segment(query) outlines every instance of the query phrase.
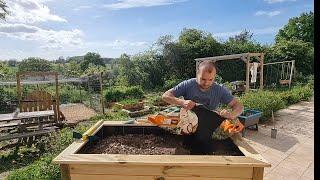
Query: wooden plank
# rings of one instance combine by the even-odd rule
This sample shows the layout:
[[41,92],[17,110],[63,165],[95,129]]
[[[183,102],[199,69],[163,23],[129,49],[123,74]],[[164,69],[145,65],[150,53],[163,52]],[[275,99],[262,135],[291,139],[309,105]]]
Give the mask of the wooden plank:
[[266,161],[261,155],[246,142],[244,138],[242,138],[240,134],[236,134],[230,138],[233,140],[233,141],[238,147],[241,152],[247,157],[249,157],[258,161],[265,167],[271,167],[271,164]]
[[[218,166],[241,167],[265,167],[266,164],[249,157],[241,156],[221,156],[203,155],[199,156],[195,155],[138,155],[114,154],[67,154],[62,152],[59,156],[55,158],[54,162],[61,164],[104,164],[115,165],[119,164],[138,165],[165,165],[170,164],[176,166]],[[66,150],[70,152],[71,150],[67,148]],[[73,150],[78,148],[77,147],[73,147]]]
[[53,76],[57,74],[57,72],[18,72],[17,74],[20,76],[24,77],[27,76],[47,76],[51,75]]
[[[12,123],[0,124],[0,128],[4,128],[15,127],[19,125],[24,125],[26,127],[30,126],[34,126],[39,125],[39,122],[23,123],[18,122],[16,123]],[[47,124],[52,124],[56,122],[54,121],[42,121],[42,123],[41,121],[42,125]]]
[[110,175],[115,175],[138,176],[174,176],[203,177],[217,177],[240,178],[252,178],[253,168],[251,167],[227,167],[229,166],[221,167],[214,167],[204,166],[200,167],[188,166],[172,166],[168,165],[160,166],[147,166],[143,165],[139,166],[119,165],[112,166],[108,165],[94,164],[89,165],[85,164],[70,164],[70,174],[93,174],[98,175],[96,174],[103,175],[101,174]]
[[52,116],[54,115],[54,111],[52,110],[45,110],[47,111],[42,111],[26,112],[18,113],[16,117],[18,118],[16,119],[32,118],[37,117]]
[[0,122],[4,122],[11,121],[19,119],[16,117],[17,113],[8,113],[6,114],[0,114]]
[[199,61],[208,61],[206,60],[215,61],[226,60],[239,59],[243,59],[241,58],[245,57],[249,55],[249,53],[244,53],[240,54],[236,54],[228,55],[218,56],[212,57],[198,58],[194,60]]
[[255,167],[254,169],[253,167],[253,174],[252,179],[255,180],[263,180],[264,168],[259,167]]
[[103,179],[118,180],[129,180],[127,179],[134,180],[204,180],[202,179],[211,180],[250,180],[253,178],[216,178],[204,177],[206,178],[200,177],[177,177],[159,176],[133,176],[115,175],[93,175],[75,174],[71,174],[70,176],[72,180],[99,180]]
[[249,53],[250,56],[259,56],[257,57],[264,55],[264,53]]
[[7,140],[20,138],[33,136],[38,135],[46,134],[52,132],[56,131],[54,130],[56,129],[46,129],[44,130],[38,131],[25,133],[17,134],[10,135],[0,136],[0,141],[2,141]]

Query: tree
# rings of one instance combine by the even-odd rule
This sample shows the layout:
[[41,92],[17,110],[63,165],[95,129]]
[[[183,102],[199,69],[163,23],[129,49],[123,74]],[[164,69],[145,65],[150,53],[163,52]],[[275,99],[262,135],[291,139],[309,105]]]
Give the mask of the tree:
[[0,20],[3,19],[1,20],[5,20],[6,17],[9,13],[8,8],[7,10],[8,7],[5,2],[4,0],[0,0]]
[[70,61],[69,63],[65,64],[65,71],[64,76],[69,77],[79,77],[81,75],[81,71],[80,64],[78,64],[78,63],[74,61]]
[[101,57],[100,54],[91,52],[88,52],[84,57],[83,61],[80,64],[81,70],[84,71],[88,68],[90,63],[94,64],[92,65],[101,66],[105,66]]
[[296,40],[289,40],[291,41],[284,40],[280,40],[274,45],[270,51],[271,55],[269,56],[276,61],[278,61],[295,60],[295,64],[296,70],[304,75],[314,74],[314,48],[311,42],[303,42],[305,41],[294,39]]
[[291,40],[296,39],[300,40],[314,44],[314,13],[310,11],[309,13],[303,13],[298,17],[290,18],[288,24],[286,24],[283,28],[279,30],[278,34],[276,36],[276,42],[277,42],[284,39],[285,40]]
[[183,29],[183,31],[181,32],[177,42],[173,42],[170,38],[165,38],[162,40],[160,39],[164,47],[163,51],[163,55],[169,66],[166,72],[170,73],[180,79],[184,79],[188,78],[195,77],[195,59],[198,58],[211,56],[222,55],[223,51],[222,45],[213,38],[211,34],[200,30],[194,29]]
[[137,55],[132,58],[134,63],[141,78],[141,86],[147,89],[151,90],[157,88],[163,87],[165,83],[165,79],[167,71],[166,70],[166,65],[164,60],[162,56],[158,55],[155,51],[150,50],[143,53]]
[[19,63],[18,68],[20,72],[33,71],[38,72],[42,72],[49,71],[53,70],[53,68],[52,64],[48,61],[47,60],[35,57],[30,57],[26,59]]
[[252,39],[253,33],[249,32],[251,31],[246,30],[242,31],[240,34],[233,36],[235,37],[230,37],[229,40],[230,41],[240,42],[245,43],[252,41]]
[[132,86],[141,84],[142,77],[141,76],[141,72],[138,71],[137,67],[131,59],[127,54],[122,54],[119,59],[119,65],[120,77],[120,81],[122,85],[130,85]]

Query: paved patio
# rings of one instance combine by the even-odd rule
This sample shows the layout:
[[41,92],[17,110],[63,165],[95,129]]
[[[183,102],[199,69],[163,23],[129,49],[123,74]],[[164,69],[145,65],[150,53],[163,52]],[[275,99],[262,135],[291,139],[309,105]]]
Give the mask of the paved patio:
[[271,132],[272,124],[264,125],[259,125],[259,131],[248,130],[245,137],[252,146],[271,164],[271,168],[265,168],[264,179],[271,180],[310,180],[314,179],[314,98],[307,102],[301,102],[279,111],[275,113],[275,126],[278,130],[276,139],[271,138]]

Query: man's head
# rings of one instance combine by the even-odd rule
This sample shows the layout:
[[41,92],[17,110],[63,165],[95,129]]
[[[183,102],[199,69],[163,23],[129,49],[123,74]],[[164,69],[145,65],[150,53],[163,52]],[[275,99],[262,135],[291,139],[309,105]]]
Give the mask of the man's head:
[[212,85],[214,81],[216,74],[216,69],[215,64],[209,61],[204,61],[199,64],[199,65],[197,73],[197,82],[201,89],[205,90],[209,89]]

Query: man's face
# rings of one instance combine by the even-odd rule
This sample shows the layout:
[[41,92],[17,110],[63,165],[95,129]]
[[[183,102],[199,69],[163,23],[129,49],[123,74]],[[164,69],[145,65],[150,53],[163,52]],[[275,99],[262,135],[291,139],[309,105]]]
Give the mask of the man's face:
[[201,69],[200,68],[197,74],[197,82],[200,87],[202,90],[206,90],[210,88],[212,85],[214,81],[216,75],[216,71],[215,69],[210,73],[206,71],[204,71]]

